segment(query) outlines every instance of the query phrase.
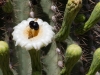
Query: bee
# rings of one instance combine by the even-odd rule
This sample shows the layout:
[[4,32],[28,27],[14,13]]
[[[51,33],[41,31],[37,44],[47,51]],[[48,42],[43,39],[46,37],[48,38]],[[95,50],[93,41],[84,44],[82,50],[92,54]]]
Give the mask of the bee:
[[31,29],[38,30],[39,28],[39,26],[37,22],[31,21],[30,21],[29,25]]

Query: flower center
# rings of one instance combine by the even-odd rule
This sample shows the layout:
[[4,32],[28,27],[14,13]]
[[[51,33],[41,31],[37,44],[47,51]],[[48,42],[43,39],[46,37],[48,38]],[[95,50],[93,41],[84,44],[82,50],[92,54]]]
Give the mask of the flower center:
[[24,35],[29,39],[33,38],[34,37],[38,36],[40,29],[36,30],[37,29],[32,28],[29,26],[27,26],[24,31]]
[[39,31],[39,26],[37,22],[31,21],[29,23],[29,27],[30,27],[28,31],[28,39],[30,39],[38,35]]
[[30,29],[28,33],[28,39],[30,39],[38,35],[39,31],[39,30]]

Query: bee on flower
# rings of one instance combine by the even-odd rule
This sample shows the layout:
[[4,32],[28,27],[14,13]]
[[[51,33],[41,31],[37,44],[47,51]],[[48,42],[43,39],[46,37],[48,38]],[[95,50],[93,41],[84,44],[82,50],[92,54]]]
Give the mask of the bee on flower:
[[24,20],[16,26],[15,25],[14,30],[12,34],[13,36],[13,40],[14,40],[16,44],[15,43],[16,47],[18,45],[26,49],[27,50],[36,49],[34,50],[39,50],[41,47],[46,46],[50,43],[51,43],[55,34],[53,31],[53,27],[51,26],[46,22],[41,19],[37,18],[32,19],[34,18],[29,18],[26,20]]

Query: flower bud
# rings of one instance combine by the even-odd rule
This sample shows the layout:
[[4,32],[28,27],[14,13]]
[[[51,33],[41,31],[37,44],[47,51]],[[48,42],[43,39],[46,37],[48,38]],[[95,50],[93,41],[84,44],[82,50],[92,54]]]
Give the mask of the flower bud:
[[13,74],[9,66],[9,49],[8,51],[9,47],[8,44],[4,41],[0,41],[0,67],[2,71],[3,75],[13,75]]

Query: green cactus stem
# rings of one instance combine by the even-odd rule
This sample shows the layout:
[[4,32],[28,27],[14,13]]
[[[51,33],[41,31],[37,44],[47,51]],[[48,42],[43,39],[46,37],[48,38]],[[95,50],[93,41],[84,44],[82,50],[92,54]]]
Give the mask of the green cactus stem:
[[31,49],[33,50],[29,50],[29,53],[31,58],[32,70],[32,75],[41,75],[42,71],[40,59],[40,50],[36,51],[38,50]]
[[76,34],[81,35],[85,33],[89,30],[99,21],[100,21],[100,2],[98,2],[94,8],[94,9],[91,14],[91,15],[85,24],[77,29],[75,32]]
[[[15,47],[16,53],[18,66],[16,66],[17,71],[18,75],[31,75],[30,69],[31,70],[30,58],[28,57],[30,57],[28,52],[24,49],[19,46],[17,46]],[[14,26],[21,22],[22,21],[28,18],[29,16],[30,10],[28,2],[29,4],[29,0],[13,0],[13,4],[14,14],[13,18],[14,22],[12,26]],[[27,62],[26,60],[27,57]]]
[[12,2],[11,0],[6,0],[6,4],[2,6],[2,10],[6,13],[11,13],[13,11],[13,7]]
[[73,67],[79,59],[80,58],[82,54],[82,50],[81,47],[76,44],[73,44],[69,45],[66,51],[65,58],[65,65],[63,69],[62,70],[60,75],[70,75],[70,73],[73,68]]
[[56,35],[55,38],[57,41],[64,41],[69,35],[71,25],[73,21],[80,9],[82,5],[82,0],[68,0],[68,4],[67,2],[64,14],[64,17],[61,29],[60,30]]
[[87,74],[85,75],[95,75],[98,70],[100,70],[100,48],[96,49],[96,50],[93,55],[93,60],[91,64],[90,68]]
[[57,65],[59,64],[57,64],[59,60],[62,61],[62,59],[61,55],[58,54],[56,50],[57,49],[57,45],[55,41],[53,41],[51,45],[48,47],[47,48],[49,51],[46,56],[45,56],[43,60],[44,68],[43,69],[46,73],[46,75],[60,75],[60,72],[61,68]]
[[8,44],[4,41],[0,41],[0,67],[2,71],[3,75],[13,75],[13,74],[9,66],[9,52],[8,48],[9,50]]

